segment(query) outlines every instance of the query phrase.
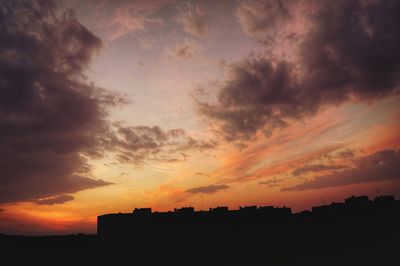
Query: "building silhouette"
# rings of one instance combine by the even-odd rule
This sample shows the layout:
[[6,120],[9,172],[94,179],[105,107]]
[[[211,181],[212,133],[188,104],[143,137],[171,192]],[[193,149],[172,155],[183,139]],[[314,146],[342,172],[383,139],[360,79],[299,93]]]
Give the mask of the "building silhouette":
[[311,211],[305,211],[293,214],[291,208],[285,207],[263,206],[245,206],[233,211],[224,205],[204,211],[197,211],[192,207],[175,208],[174,211],[162,212],[153,212],[151,208],[135,208],[132,213],[109,214],[98,216],[98,222],[97,227],[99,236],[113,237],[134,236],[154,236],[180,234],[184,232],[201,235],[202,231],[213,232],[223,232],[239,230],[249,232],[253,230],[264,231],[274,226],[294,226],[302,224],[319,225],[317,224],[371,222],[381,219],[399,219],[400,211],[400,201],[393,196],[381,196],[371,200],[366,196],[348,197],[344,202],[334,202],[330,204],[312,207]]
[[364,196],[348,198],[343,202],[335,202],[293,214],[289,207],[259,206],[248,206],[233,210],[225,206],[221,206],[204,211],[196,211],[191,207],[181,208],[166,212],[158,212],[148,208],[136,208],[130,213],[117,213],[98,216],[98,235],[74,235],[33,237],[0,235],[0,265],[52,265],[56,263],[64,265],[201,265],[319,265],[400,265],[400,254],[398,250],[400,235],[400,203],[392,196],[381,196],[371,200]]

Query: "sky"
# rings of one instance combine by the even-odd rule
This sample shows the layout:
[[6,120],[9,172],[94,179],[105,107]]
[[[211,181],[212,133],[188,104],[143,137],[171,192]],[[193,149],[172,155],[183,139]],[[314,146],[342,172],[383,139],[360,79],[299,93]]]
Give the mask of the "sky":
[[367,195],[372,198],[382,194],[392,194],[400,198],[400,42],[400,0],[237,0],[188,1],[174,0],[87,0],[44,1],[0,0],[0,233],[39,235],[47,234],[96,233],[96,215],[130,211],[136,207],[150,207],[160,212],[191,205],[198,211],[222,205],[236,210],[239,206],[258,205],[290,206],[296,212],[356,195]]

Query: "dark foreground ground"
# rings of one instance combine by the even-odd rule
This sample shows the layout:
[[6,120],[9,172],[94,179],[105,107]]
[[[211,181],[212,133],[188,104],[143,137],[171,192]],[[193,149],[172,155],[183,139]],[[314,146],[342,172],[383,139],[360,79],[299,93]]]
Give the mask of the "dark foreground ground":
[[0,236],[0,265],[144,265],[323,265],[363,265],[396,266],[400,265],[400,224],[396,220],[390,221],[376,222],[379,218],[373,222],[331,223],[322,225],[308,224],[276,225],[269,228],[243,228],[239,230],[233,228],[205,229],[194,231],[186,230],[163,233],[153,233],[148,235],[144,232],[136,237],[132,236],[121,238],[105,238],[95,235],[81,235],[40,237]]

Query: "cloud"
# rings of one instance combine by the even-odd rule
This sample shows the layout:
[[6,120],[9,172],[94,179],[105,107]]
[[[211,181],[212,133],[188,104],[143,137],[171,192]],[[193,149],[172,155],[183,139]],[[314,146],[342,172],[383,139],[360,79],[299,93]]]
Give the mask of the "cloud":
[[229,141],[237,139],[250,140],[260,128],[268,135],[274,129],[278,127],[283,127],[287,125],[287,118],[298,119],[308,113],[307,106],[301,103],[298,95],[299,91],[297,85],[292,83],[290,79],[290,73],[291,65],[283,62],[276,66],[271,65],[269,61],[261,58],[251,58],[239,63],[233,64],[227,69],[227,78],[220,88],[216,104],[205,102],[197,102],[199,113],[204,116],[210,119],[210,121],[225,137]]
[[168,53],[171,55],[176,57],[180,59],[186,59],[193,58],[197,53],[197,49],[195,45],[191,42],[185,42],[181,44],[173,47],[168,50]]
[[209,175],[202,172],[197,172],[196,171],[195,176],[207,176]]
[[229,188],[229,186],[223,184],[221,185],[213,185],[197,187],[189,189],[185,192],[192,194],[200,194],[198,193],[205,194],[214,194],[220,191],[225,190]]
[[[281,129],[297,121],[302,121],[315,115],[320,111],[330,106],[336,106],[349,101],[359,101],[368,102],[375,101],[387,96],[399,94],[400,80],[400,33],[395,25],[399,24],[400,1],[370,1],[354,1],[310,1],[300,2],[306,6],[295,14],[295,9],[287,9],[291,17],[290,21],[285,21],[289,33],[291,29],[293,33],[284,35],[285,39],[282,43],[272,40],[260,43],[265,47],[266,53],[252,54],[243,60],[228,64],[225,79],[217,83],[215,101],[196,99],[199,113],[209,121],[214,129],[228,141],[247,141],[253,139],[259,131],[268,136],[276,129]],[[263,25],[256,16],[248,16],[245,25]],[[279,58],[272,51],[281,51],[283,45],[290,56]],[[266,20],[273,18],[284,11],[280,10],[272,14],[265,13]],[[259,1],[248,1],[245,5],[259,5]],[[302,34],[294,34],[300,27]],[[276,22],[276,28],[282,22]],[[254,17],[254,21],[249,21]]]
[[290,15],[288,11],[281,0],[254,0],[252,1],[242,1],[238,7],[237,14],[239,21],[242,25],[245,32],[251,36],[264,36],[271,33],[276,31],[290,19]]
[[347,149],[343,151],[342,151],[337,154],[339,158],[348,159],[349,159],[353,158],[355,154],[355,150]]
[[184,31],[196,37],[203,37],[208,34],[207,33],[208,31],[204,21],[204,13],[198,6],[196,7],[189,7],[181,11],[177,18],[178,23],[179,23],[183,26]]
[[120,162],[127,163],[141,164],[145,161],[155,161],[172,162],[185,160],[187,156],[186,152],[203,151],[215,148],[218,143],[212,140],[208,141],[201,140],[197,140],[191,137],[182,129],[163,130],[156,126],[151,127],[145,126],[132,126],[114,125],[113,130],[109,131],[102,141],[102,146],[107,150],[115,152],[117,157]]
[[312,172],[317,172],[331,170],[338,170],[346,168],[348,168],[348,166],[342,165],[329,165],[315,164],[313,165],[306,165],[302,167],[296,168],[292,173],[292,175],[297,176],[307,173]]
[[355,160],[355,167],[341,171],[336,171],[327,175],[317,176],[312,180],[290,187],[283,189],[285,191],[300,191],[312,189],[317,189],[342,186],[352,184],[362,183],[386,180],[400,180],[400,151],[396,150],[383,150]]
[[105,0],[101,1],[93,0],[82,1],[78,0],[70,0],[68,5],[76,11],[79,18],[88,28],[92,29],[95,33],[109,41],[113,41],[124,36],[144,29],[149,24],[159,23],[159,21],[151,17],[165,6],[172,2],[171,0],[138,1],[124,0]]
[[74,200],[74,197],[70,195],[60,195],[52,197],[41,199],[36,200],[35,202],[40,205],[47,205],[62,204],[67,202],[70,201]]
[[97,87],[92,82],[88,82],[85,73],[90,60],[102,46],[101,40],[77,21],[74,14],[70,11],[63,12],[54,1],[15,1],[7,0],[0,3],[0,33],[1,37],[0,54],[0,203],[8,203],[22,201],[30,201],[40,203],[61,202],[73,199],[68,194],[87,189],[110,185],[112,183],[93,178],[88,160],[102,158],[112,152],[118,160],[133,163],[141,163],[145,160],[174,161],[186,158],[186,152],[206,150],[215,147],[216,142],[197,140],[189,136],[181,129],[164,131],[157,127],[135,126],[124,126],[108,121],[108,109],[126,103],[126,99],[122,96]]
[[287,179],[285,178],[275,178],[271,179],[263,181],[259,181],[258,184],[261,185],[265,185],[270,188],[279,186],[279,184],[283,182],[283,181]]
[[75,192],[81,190],[107,185],[111,183],[90,178],[90,169],[86,162],[85,156],[94,156],[97,136],[105,125],[106,107],[118,104],[118,97],[85,82],[84,71],[93,55],[101,48],[102,44],[98,38],[79,23],[71,12],[67,12],[57,17],[58,7],[53,1],[2,1],[0,11],[0,33],[2,40],[0,46],[0,203],[37,199]]

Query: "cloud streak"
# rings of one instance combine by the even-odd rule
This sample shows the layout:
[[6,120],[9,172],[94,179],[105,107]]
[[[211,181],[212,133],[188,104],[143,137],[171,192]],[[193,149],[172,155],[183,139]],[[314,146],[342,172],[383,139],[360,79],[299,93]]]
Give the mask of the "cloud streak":
[[312,180],[290,187],[282,189],[284,191],[301,191],[313,189],[319,189],[331,187],[337,187],[352,184],[380,181],[389,180],[400,180],[400,151],[396,150],[384,150],[355,160],[355,167],[341,171],[336,171],[327,175],[317,176]]
[[59,195],[57,196],[48,198],[40,199],[36,200],[35,202],[40,205],[47,205],[62,204],[66,203],[66,202],[74,200],[74,197],[70,195]]
[[272,179],[271,179],[263,181],[259,181],[258,184],[260,185],[264,185],[270,188],[277,187],[281,185],[279,184],[286,180],[286,178],[274,178]]
[[346,168],[348,168],[348,166],[342,165],[328,165],[318,164],[314,164],[312,165],[308,165],[301,167],[295,169],[292,173],[292,175],[297,176],[302,175],[306,173],[313,172],[317,172],[331,170],[338,170]]
[[192,194],[214,194],[221,191],[225,190],[229,188],[229,186],[223,184],[221,185],[212,185],[197,187],[189,189],[185,192]]

